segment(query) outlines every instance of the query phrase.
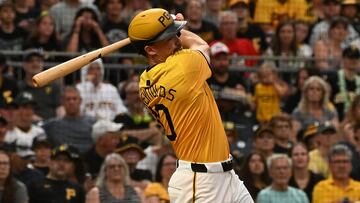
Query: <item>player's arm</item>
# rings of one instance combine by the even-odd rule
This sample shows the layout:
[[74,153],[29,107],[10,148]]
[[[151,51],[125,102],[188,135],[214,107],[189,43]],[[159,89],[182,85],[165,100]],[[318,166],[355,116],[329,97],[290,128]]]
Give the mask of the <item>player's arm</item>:
[[181,33],[180,39],[183,46],[185,48],[191,49],[198,50],[202,51],[204,54],[209,55],[209,46],[206,41],[205,42],[202,38],[195,34],[187,30],[182,30]]
[[[202,38],[195,34],[187,30],[183,30],[185,29],[181,30],[181,34],[180,38],[182,46],[185,48],[190,49],[197,50],[201,51],[208,59],[209,54],[209,50],[210,50],[209,46],[206,41],[205,42]],[[184,18],[182,14],[177,14],[175,18],[175,20],[184,20]]]

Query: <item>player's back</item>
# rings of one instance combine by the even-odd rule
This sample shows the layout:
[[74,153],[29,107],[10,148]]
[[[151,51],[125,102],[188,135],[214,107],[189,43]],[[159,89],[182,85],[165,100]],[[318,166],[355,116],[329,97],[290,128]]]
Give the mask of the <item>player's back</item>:
[[170,140],[179,159],[194,162],[216,162],[225,160],[229,158],[229,151],[227,139],[222,124],[219,112],[211,91],[206,81],[210,76],[211,72],[209,66],[204,56],[198,51],[184,49],[169,57],[165,62],[148,69],[141,75],[140,84],[140,97],[144,103],[152,113],[163,124],[167,136]]

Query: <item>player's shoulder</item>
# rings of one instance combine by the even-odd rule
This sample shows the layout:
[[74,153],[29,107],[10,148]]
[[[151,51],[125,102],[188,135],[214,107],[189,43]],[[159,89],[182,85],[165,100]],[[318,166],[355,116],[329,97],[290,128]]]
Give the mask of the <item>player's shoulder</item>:
[[208,58],[209,58],[206,54],[199,50],[188,49],[184,49],[180,51],[179,51],[173,55],[168,58],[165,63],[167,64],[170,63],[170,64],[173,63],[180,62],[180,64],[185,64],[197,62],[196,63],[204,62],[208,63]]
[[178,58],[186,57],[190,57],[188,56],[195,57],[200,57],[202,56],[203,58],[203,53],[199,50],[187,49],[183,49],[179,51],[173,55],[172,56],[171,58],[180,57]]

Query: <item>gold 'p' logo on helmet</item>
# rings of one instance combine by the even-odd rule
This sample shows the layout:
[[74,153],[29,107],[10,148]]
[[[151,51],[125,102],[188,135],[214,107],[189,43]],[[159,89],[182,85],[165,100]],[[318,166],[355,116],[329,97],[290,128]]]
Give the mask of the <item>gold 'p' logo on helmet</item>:
[[[163,26],[164,27],[166,27],[171,23],[172,23],[172,19],[168,12],[164,12],[162,15],[162,16],[159,17],[158,20]],[[170,21],[170,23],[168,22]]]

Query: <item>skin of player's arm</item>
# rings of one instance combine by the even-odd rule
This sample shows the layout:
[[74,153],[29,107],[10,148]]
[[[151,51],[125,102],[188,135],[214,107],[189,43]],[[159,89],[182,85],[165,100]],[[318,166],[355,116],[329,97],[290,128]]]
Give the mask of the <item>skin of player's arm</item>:
[[187,30],[182,30],[181,33],[180,39],[183,46],[185,48],[202,51],[204,53],[209,54],[209,46],[202,38],[195,34]]
[[[209,50],[210,50],[209,46],[206,41],[205,42],[202,38],[195,34],[187,30],[183,29],[181,31],[181,35],[180,37],[181,43],[184,48],[198,50],[202,51],[205,54],[209,55]],[[184,20],[184,16],[180,13],[178,13],[177,15],[176,13],[175,20],[178,21],[182,21]]]

